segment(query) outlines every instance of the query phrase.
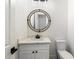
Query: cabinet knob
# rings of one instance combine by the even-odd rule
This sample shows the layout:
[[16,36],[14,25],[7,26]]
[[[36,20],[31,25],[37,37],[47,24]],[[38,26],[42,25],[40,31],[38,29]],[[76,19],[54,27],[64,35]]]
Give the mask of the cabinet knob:
[[31,52],[34,53],[34,51]]
[[38,51],[35,52],[38,53]]

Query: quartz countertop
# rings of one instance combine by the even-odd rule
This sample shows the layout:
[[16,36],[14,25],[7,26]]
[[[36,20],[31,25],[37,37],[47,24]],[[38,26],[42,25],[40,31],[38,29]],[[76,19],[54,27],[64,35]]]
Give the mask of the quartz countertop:
[[18,40],[18,44],[31,44],[40,43],[38,44],[43,43],[50,43],[51,42],[49,38],[47,37],[41,37],[40,39],[32,38],[28,37],[30,38],[26,38],[20,39]]

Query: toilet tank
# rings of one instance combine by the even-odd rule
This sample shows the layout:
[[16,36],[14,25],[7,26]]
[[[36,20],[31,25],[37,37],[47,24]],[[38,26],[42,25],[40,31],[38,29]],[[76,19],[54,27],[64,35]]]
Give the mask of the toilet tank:
[[63,40],[56,40],[56,44],[57,50],[65,50],[66,49],[66,45],[65,42],[67,41]]

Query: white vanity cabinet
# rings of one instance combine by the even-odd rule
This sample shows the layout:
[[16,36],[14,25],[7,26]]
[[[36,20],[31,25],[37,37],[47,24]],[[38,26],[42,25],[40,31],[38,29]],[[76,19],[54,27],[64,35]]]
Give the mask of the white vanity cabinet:
[[38,44],[19,44],[19,59],[49,59],[49,44],[47,43],[42,43]]

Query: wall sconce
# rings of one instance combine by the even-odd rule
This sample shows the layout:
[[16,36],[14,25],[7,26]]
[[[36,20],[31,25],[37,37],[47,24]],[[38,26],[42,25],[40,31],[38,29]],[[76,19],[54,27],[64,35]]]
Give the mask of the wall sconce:
[[47,0],[39,0],[42,1],[49,1]]
[[44,0],[39,0],[42,1],[46,1]]
[[33,0],[36,1],[42,1],[40,2],[49,1],[47,0]]
[[36,1],[40,1],[38,0],[33,0]]

